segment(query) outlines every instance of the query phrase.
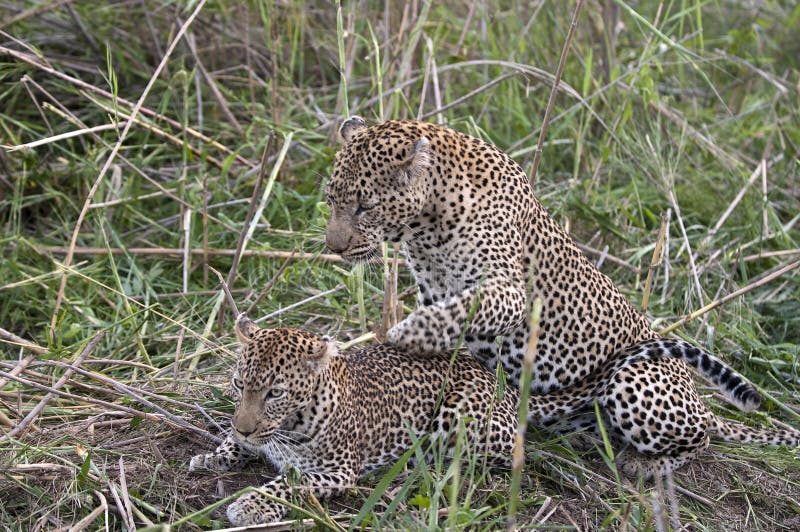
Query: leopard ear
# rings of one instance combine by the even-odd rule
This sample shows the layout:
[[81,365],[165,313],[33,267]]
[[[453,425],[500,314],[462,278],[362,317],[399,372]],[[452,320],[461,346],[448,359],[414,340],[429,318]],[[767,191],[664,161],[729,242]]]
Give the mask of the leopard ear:
[[236,336],[240,343],[245,344],[249,342],[253,337],[255,333],[259,328],[254,322],[247,318],[246,313],[242,312],[237,318],[235,328]]
[[311,350],[306,357],[306,365],[315,372],[318,372],[327,366],[332,358],[338,355],[338,349],[335,341],[326,336],[319,340],[315,340]]
[[348,144],[355,134],[359,131],[367,127],[366,121],[362,118],[358,116],[353,116],[343,122],[339,129],[339,133],[345,144]]
[[430,142],[424,135],[414,143],[411,155],[401,163],[401,170],[397,179],[399,186],[404,187],[414,183],[423,175],[427,172],[431,165],[431,149]]

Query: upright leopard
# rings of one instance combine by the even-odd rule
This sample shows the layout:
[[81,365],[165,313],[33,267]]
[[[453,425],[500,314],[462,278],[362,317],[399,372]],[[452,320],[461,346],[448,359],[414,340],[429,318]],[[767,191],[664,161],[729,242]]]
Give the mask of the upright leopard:
[[[659,338],[646,319],[580,251],[566,232],[553,220],[535,197],[525,172],[506,153],[483,141],[442,126],[416,121],[387,121],[370,127],[356,116],[344,122],[340,132],[345,144],[337,155],[326,192],[331,214],[326,233],[327,246],[350,262],[366,261],[376,255],[383,241],[401,242],[419,288],[418,309],[387,332],[388,341],[400,349],[431,353],[449,350],[466,326],[466,341],[472,354],[491,369],[500,363],[512,382],[519,383],[523,356],[531,333],[526,317],[529,298],[542,298],[543,311],[532,385],[534,395],[568,388],[616,358],[639,349],[646,353]],[[687,362],[717,384],[730,401],[746,411],[758,407],[759,397],[741,377],[725,366],[698,363],[698,349],[681,341],[673,341],[665,357],[641,359],[617,370],[598,390],[597,398],[612,431],[649,459],[627,461],[625,473],[649,475],[677,467],[707,447],[711,435],[736,440],[798,445],[798,432],[757,430],[731,424],[716,417],[699,398]],[[592,424],[592,413],[573,422],[576,427]],[[476,297],[478,302],[473,318],[467,322]]]

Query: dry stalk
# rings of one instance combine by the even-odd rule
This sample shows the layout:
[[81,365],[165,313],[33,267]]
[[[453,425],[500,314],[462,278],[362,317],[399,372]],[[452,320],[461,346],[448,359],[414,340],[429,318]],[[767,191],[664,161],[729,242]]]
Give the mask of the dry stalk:
[[750,176],[745,184],[740,190],[736,196],[714,226],[708,233],[701,243],[699,247],[704,248],[715,234],[716,234],[727,219],[736,207],[741,201],[745,194],[762,172],[766,172],[766,160],[762,159]]
[[81,396],[58,390],[48,386],[43,385],[31,380],[12,375],[11,374],[0,370],[0,376],[10,379],[23,385],[47,392],[52,392],[57,395],[74,401],[98,405],[105,407],[113,411],[121,411],[143,419],[158,422],[166,422],[163,418],[157,415],[140,411],[133,408],[117,404],[87,396]]
[[733,299],[749,292],[799,267],[800,267],[800,260],[789,264],[770,274],[756,281],[749,284],[742,288],[708,304],[700,309],[685,316],[673,324],[659,331],[659,334],[664,335],[669,333],[692,320],[720,306]]
[[781,250],[777,251],[765,252],[760,253],[746,256],[742,259],[745,262],[750,262],[760,260],[766,258],[785,257],[783,256],[800,255],[800,249],[788,249],[786,250]]
[[576,28],[581,8],[583,4],[583,0],[577,0],[569,30],[563,46],[553,85],[546,109],[537,145],[529,181],[533,184],[535,181],[537,171],[540,160],[547,128],[554,104],[566,60],[567,55],[574,32]]
[[[241,255],[244,250],[247,243],[250,226],[253,220],[258,204],[258,199],[261,195],[263,187],[267,164],[268,155],[272,146],[274,135],[270,134],[263,150],[259,169],[256,181],[248,208],[233,258],[232,264],[228,273],[227,280],[227,284],[223,283],[224,288],[229,295],[228,288],[233,285],[235,280]],[[223,304],[219,312],[218,319],[221,321],[224,315],[225,308]]]
[[501,75],[481,86],[458,98],[448,102],[449,103],[439,106],[437,103],[437,108],[431,111],[422,114],[417,117],[421,120],[424,120],[434,115],[438,115],[441,124],[441,113],[446,110],[461,104],[475,96],[483,93],[493,86],[512,77],[518,76],[522,72],[510,72]]
[[196,49],[194,36],[187,33],[185,36],[187,44],[195,62],[195,65],[204,81],[211,91],[212,95],[219,105],[222,112],[230,123],[235,129],[237,133],[241,136],[244,132],[243,128],[234,115],[231,110],[226,99],[211,76],[210,75],[198,56]]
[[[157,136],[165,139],[173,144],[191,152],[199,159],[205,160],[220,169],[225,168],[222,161],[206,153],[196,147],[158,127],[154,124],[132,116],[118,108],[114,108],[90,96],[87,92],[81,91],[81,94],[102,109],[113,115],[115,114],[123,119],[131,121],[139,127],[147,130]],[[93,130],[88,133],[94,133]]]
[[[34,343],[24,339],[0,327],[0,341],[4,341],[8,343],[18,345],[23,348],[38,354],[44,354],[48,352],[48,350]],[[3,384],[0,384],[0,388],[2,388]]]
[[210,269],[218,278],[227,301],[233,311],[235,316],[239,316],[240,314],[238,307],[235,300],[232,295],[227,283],[220,272],[213,268],[209,267]]
[[[182,256],[183,250],[179,248],[153,248],[135,247],[123,249],[119,248],[81,247],[77,245],[74,249],[74,254],[81,255],[104,255],[108,254],[117,255],[129,254],[134,255],[145,255],[159,256],[168,255],[178,257]],[[257,257],[302,260],[319,260],[325,262],[340,263],[345,261],[338,255],[328,254],[318,254],[303,252],[247,250],[243,250],[239,256],[252,256]],[[207,250],[197,249],[190,250],[193,255],[201,255],[205,253],[211,256],[235,256],[235,250],[211,248]],[[68,247],[58,246],[37,246],[36,249],[43,254],[64,254],[68,251]],[[405,266],[407,261],[400,259],[400,264]],[[380,263],[380,259],[374,259],[373,263]]]
[[644,288],[642,303],[642,311],[645,312],[647,311],[652,284],[652,279],[655,271],[660,265],[663,258],[663,254],[667,224],[667,218],[666,213],[662,213],[659,233],[651,260],[650,266],[648,270]]
[[[193,206],[174,193],[173,191],[165,187],[157,180],[152,178],[121,154],[117,154],[117,158],[126,164],[131,170],[153,186],[166,196],[179,203],[182,207],[189,208],[193,208]],[[87,127],[82,122],[67,110],[53,97],[42,88],[38,87],[44,93],[48,95],[54,102],[57,107],[46,102],[43,105],[45,109],[51,110],[64,119],[81,127]],[[215,217],[209,215],[210,219],[233,232],[237,229],[224,221]],[[88,205],[89,210],[104,205],[114,204],[109,202],[101,202],[102,203]],[[92,133],[96,140],[109,148],[112,148],[102,138]]]
[[202,245],[203,253],[202,257],[203,271],[203,286],[208,286],[208,277],[209,271],[208,266],[208,258],[207,254],[209,237],[208,228],[208,222],[209,218],[208,211],[208,200],[209,196],[208,187],[208,176],[204,174],[202,184],[203,191],[202,194],[202,205],[201,209],[202,217]]
[[295,309],[313,301],[334,293],[345,288],[345,284],[338,284],[338,285],[330,289],[309,297],[266,315],[254,320],[254,323],[259,323],[263,321],[271,319],[291,310]]
[[[0,54],[10,56],[71,84],[109,99],[132,108],[134,103],[119,96],[115,97],[112,93],[56,70],[48,65],[46,58],[24,53],[0,45]],[[229,155],[233,155],[238,162],[251,168],[255,167],[255,164],[242,156],[211,138],[191,128],[184,127],[180,122],[142,106],[140,110],[141,114],[167,123],[173,127],[181,130],[193,137]]]
[[25,10],[16,15],[8,17],[1,21],[0,22],[0,29],[3,29],[7,27],[30,18],[37,16],[52,10],[57,9],[70,2],[73,0],[57,0],[55,1]]
[[132,506],[128,491],[123,456],[119,456],[119,470],[120,474],[119,478],[120,486],[120,491],[122,495],[122,500],[124,507],[125,513],[124,517],[126,522],[129,525],[128,530],[135,530],[135,524],[132,513]]
[[677,201],[673,191],[671,188],[669,192],[669,197],[673,207],[678,224],[684,240],[684,245],[686,248],[695,289],[697,294],[698,300],[702,305],[703,301],[703,294],[693,253]]
[[108,509],[107,501],[104,495],[100,492],[95,490],[94,492],[100,501],[100,505],[93,510],[85,517],[69,528],[67,532],[80,532],[93,522],[100,514],[107,513]]
[[[196,403],[192,404],[165,396],[143,389],[131,387],[116,380],[96,372],[90,372],[67,363],[54,361],[48,361],[49,365],[71,369],[75,372],[83,376],[100,382],[109,386],[122,396],[129,395],[135,398],[147,406],[154,409],[167,416],[171,415],[156,405],[140,396],[145,396],[170,404],[197,411],[205,415],[205,410],[198,406]],[[224,416],[227,414],[214,410],[211,411],[216,415]]]

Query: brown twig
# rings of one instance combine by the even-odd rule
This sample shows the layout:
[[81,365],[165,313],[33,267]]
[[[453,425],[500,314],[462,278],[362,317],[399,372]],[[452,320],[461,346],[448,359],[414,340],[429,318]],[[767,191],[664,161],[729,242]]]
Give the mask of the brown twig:
[[209,266],[210,269],[218,278],[227,301],[233,311],[235,316],[239,316],[240,312],[227,283],[220,272],[213,268]]
[[[257,209],[258,199],[261,194],[266,173],[267,161],[268,155],[271,149],[274,135],[270,134],[265,145],[263,152],[256,182],[251,199],[240,234],[236,250],[233,256],[233,260],[227,276],[227,284],[223,283],[223,286],[229,295],[228,287],[233,286],[238,268],[239,261],[247,243],[247,238],[250,226]],[[224,304],[220,308],[218,316],[220,323],[223,318],[225,309]]]
[[566,60],[567,55],[574,32],[577,25],[579,15],[583,4],[583,0],[577,0],[573,14],[571,24],[562,50],[553,85],[546,109],[539,137],[529,180],[533,184],[535,181],[537,171],[540,160],[548,124],[552,111]]
[[258,303],[267,295],[286,269],[291,261],[296,256],[296,249],[284,261],[277,271],[263,289],[253,301],[246,310],[245,312],[248,316]]
[[[74,249],[74,254],[81,255],[103,255],[107,254],[118,255],[126,254],[133,255],[145,255],[161,256],[166,255],[178,257],[182,256],[183,250],[178,248],[130,248],[124,249],[118,248],[81,247],[77,246]],[[328,254],[318,254],[302,252],[245,250],[241,252],[241,256],[250,256],[266,258],[273,258],[301,260],[317,260],[337,263],[344,262],[340,255]],[[193,255],[201,255],[205,253],[211,256],[234,256],[235,250],[228,249],[212,249],[207,250],[197,249],[190,250]],[[42,253],[63,254],[68,251],[68,247],[58,246],[44,246],[36,248]],[[406,261],[400,258],[400,264],[405,265]],[[380,258],[373,261],[380,264]]]

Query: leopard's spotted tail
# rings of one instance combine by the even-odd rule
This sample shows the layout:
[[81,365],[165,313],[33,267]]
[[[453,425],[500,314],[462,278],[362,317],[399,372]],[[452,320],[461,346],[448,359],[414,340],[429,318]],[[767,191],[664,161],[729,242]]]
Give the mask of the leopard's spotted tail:
[[762,443],[776,446],[780,445],[793,446],[795,447],[800,446],[800,431],[792,429],[765,429],[755,428],[733,422],[714,416],[712,427],[712,435],[717,438],[729,442]]
[[729,401],[743,411],[752,411],[760,405],[761,397],[757,390],[740,375],[713,355],[682,340],[674,339],[652,339],[630,346],[579,383],[542,395],[531,396],[529,403],[529,419],[532,423],[543,424],[571,414],[592,404],[593,400],[601,395],[603,389],[617,371],[624,367],[637,362],[662,358],[677,358],[683,360],[716,385]]
[[683,360],[716,386],[731,403],[741,410],[748,412],[757,409],[761,403],[761,397],[757,389],[734,370],[713,355],[697,347],[682,340],[674,339],[656,339],[640,343],[627,350],[641,351],[646,359],[651,359],[652,355],[669,356]]

